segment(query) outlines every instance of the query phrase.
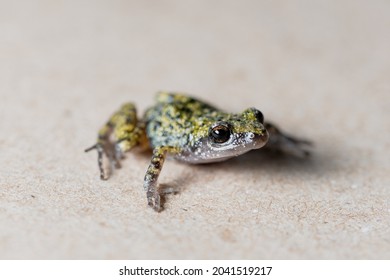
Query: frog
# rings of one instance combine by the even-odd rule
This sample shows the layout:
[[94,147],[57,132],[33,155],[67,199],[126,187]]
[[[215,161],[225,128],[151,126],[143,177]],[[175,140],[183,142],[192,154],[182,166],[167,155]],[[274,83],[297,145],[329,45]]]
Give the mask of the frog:
[[[120,168],[126,153],[138,147],[142,150],[152,150],[152,156],[144,177],[143,186],[146,193],[147,204],[157,212],[163,211],[162,198],[163,192],[158,184],[158,179],[166,158],[171,157],[181,162],[189,164],[203,164],[223,161],[264,147],[299,157],[307,157],[310,153],[308,148],[311,142],[288,135],[270,122],[265,122],[263,113],[254,107],[250,107],[239,113],[233,113],[227,112],[194,97],[178,92],[161,91],[156,94],[156,104],[147,109],[140,119],[137,115],[137,110],[134,103],[125,103],[112,115],[99,131],[96,144],[86,149],[85,153],[97,149],[99,171],[101,180],[108,180],[113,169]],[[107,169],[104,165],[103,161],[109,162]]]

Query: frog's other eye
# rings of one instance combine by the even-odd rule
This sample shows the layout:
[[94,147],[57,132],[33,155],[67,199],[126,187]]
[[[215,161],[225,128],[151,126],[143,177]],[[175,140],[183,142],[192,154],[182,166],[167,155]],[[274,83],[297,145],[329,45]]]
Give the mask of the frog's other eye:
[[225,125],[220,124],[211,128],[209,134],[215,143],[223,143],[229,140],[231,133],[229,127]]
[[254,114],[258,122],[259,121],[262,125],[264,122],[264,117],[261,111],[260,111],[256,109],[254,110]]

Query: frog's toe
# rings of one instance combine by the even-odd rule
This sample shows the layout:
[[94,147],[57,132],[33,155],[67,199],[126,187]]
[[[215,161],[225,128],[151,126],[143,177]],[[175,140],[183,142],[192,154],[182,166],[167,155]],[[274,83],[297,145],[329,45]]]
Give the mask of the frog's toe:
[[302,158],[309,157],[311,153],[311,151],[309,149],[301,147],[294,147],[293,149],[289,149],[285,151],[287,153],[297,157]]
[[159,212],[163,210],[161,203],[161,196],[157,193],[159,192],[147,192],[147,195],[148,205],[153,208],[156,212]]
[[85,149],[85,153],[96,149],[98,153],[98,165],[100,172],[100,178],[103,180],[108,180],[110,176],[112,173],[113,168],[117,169],[121,168],[120,160],[122,159],[123,155],[124,154],[119,154],[116,150],[113,144],[107,141],[108,142],[99,143],[99,142],[92,146],[92,147]]
[[310,156],[311,152],[310,149],[312,145],[311,141],[297,139],[295,138],[288,137],[286,140],[279,144],[279,149],[283,152],[290,155],[298,157],[303,158]]
[[281,152],[287,155],[296,156],[294,157],[303,158],[310,156],[311,152],[312,143],[310,141],[304,140],[299,139],[288,136],[282,135],[277,135],[277,137],[275,137],[268,142],[266,146],[268,149]]
[[304,139],[297,138],[283,132],[271,123],[266,123],[265,125],[270,135],[270,137],[265,147],[271,150],[279,151],[286,154],[302,158],[304,158],[310,155],[311,146],[313,145],[311,141]]
[[120,159],[115,155],[111,153],[107,153],[107,156],[111,166],[112,166],[116,169],[120,169],[121,168]]
[[85,152],[89,152],[96,149],[98,154],[98,165],[100,173],[100,176],[101,180],[106,180],[109,178],[109,174],[105,171],[103,160],[104,162],[104,156],[107,155],[107,154],[104,147],[101,143],[97,143],[92,146],[84,150]]

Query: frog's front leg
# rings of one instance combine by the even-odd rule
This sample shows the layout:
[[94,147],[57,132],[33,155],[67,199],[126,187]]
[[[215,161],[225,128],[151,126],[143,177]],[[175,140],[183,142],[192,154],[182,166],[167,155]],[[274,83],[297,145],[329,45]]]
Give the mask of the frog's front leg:
[[299,157],[305,157],[311,154],[310,153],[309,149],[312,144],[311,142],[306,140],[297,138],[283,132],[278,128],[274,125],[270,123],[265,123],[265,127],[270,135],[267,143],[265,147],[272,150],[282,151],[281,152]]
[[120,168],[120,161],[123,157],[123,154],[135,146],[141,144],[147,141],[143,122],[139,122],[137,118],[135,106],[131,103],[126,103],[118,111],[114,113],[105,125],[99,130],[98,135],[97,143],[84,151],[87,152],[96,149],[98,153],[98,165],[100,172],[100,176],[102,180],[108,179],[110,174],[109,172],[105,172],[103,164],[103,157],[106,156],[110,163],[110,168],[112,164],[115,168]]
[[156,147],[153,151],[151,162],[148,168],[144,178],[144,190],[146,191],[148,204],[151,208],[152,207],[155,211],[160,212],[162,209],[160,192],[157,181],[163,166],[167,153],[176,153],[179,151],[173,147]]

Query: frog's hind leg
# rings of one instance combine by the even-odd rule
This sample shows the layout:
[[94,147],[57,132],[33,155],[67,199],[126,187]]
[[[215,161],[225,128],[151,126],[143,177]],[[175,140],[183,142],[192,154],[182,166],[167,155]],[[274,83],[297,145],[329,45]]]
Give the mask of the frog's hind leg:
[[281,152],[295,156],[300,157],[306,157],[310,155],[310,148],[313,144],[311,142],[303,139],[296,138],[283,132],[278,128],[274,125],[270,123],[265,123],[265,127],[270,135],[269,139],[265,147],[271,150],[281,151]]
[[[98,164],[100,172],[100,177],[104,180],[108,179],[111,171],[111,167],[120,168],[120,161],[123,157],[123,154],[132,148],[146,141],[145,131],[143,123],[138,121],[135,106],[131,103],[125,103],[118,111],[114,113],[105,125],[99,130],[98,135],[97,143],[84,151],[87,152],[96,149],[98,153]],[[105,172],[103,161],[103,156],[106,156],[110,163],[110,172]]]

